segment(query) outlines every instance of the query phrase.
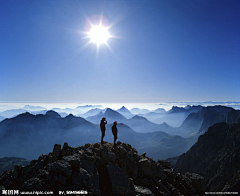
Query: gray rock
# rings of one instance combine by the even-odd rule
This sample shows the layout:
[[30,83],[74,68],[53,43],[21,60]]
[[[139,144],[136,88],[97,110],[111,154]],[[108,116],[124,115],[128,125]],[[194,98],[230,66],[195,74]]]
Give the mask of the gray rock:
[[57,190],[61,190],[64,189],[70,179],[72,173],[72,169],[70,164],[68,162],[61,160],[62,161],[57,161],[51,164],[48,164],[46,168],[46,171],[49,172],[49,175],[47,175],[47,179],[50,183],[52,187],[55,187],[59,189]]
[[80,167],[80,171],[83,182],[85,188],[89,190],[89,189],[96,195],[100,195],[99,184],[99,177],[98,175],[94,175],[89,173],[85,170],[81,168]]
[[151,162],[146,158],[139,160],[138,165],[139,170],[138,168],[138,170],[139,174],[145,177],[153,177],[152,169],[151,166]]
[[199,190],[203,192],[204,190],[205,185],[205,181],[203,177],[198,174],[194,173],[187,172],[185,175],[186,177],[190,178],[192,182],[192,186],[197,190]]
[[24,182],[23,187],[22,185],[23,190],[42,190],[44,188],[42,183],[40,179],[38,178],[32,178]]
[[52,157],[52,162],[54,162],[58,160],[60,156],[61,152],[61,145],[59,144],[55,144],[54,147],[52,155],[53,159]]
[[154,195],[150,189],[140,186],[134,185],[135,189],[136,192],[142,196],[147,195],[152,195],[153,196]]
[[93,161],[89,160],[82,159],[81,162],[81,168],[85,169],[88,173],[90,173],[94,175],[98,175],[97,172],[98,174],[96,166],[94,165]]
[[82,173],[81,174],[80,169],[78,170],[73,171],[72,176],[72,180],[71,189],[76,190],[80,190],[84,188],[84,185]]
[[71,164],[70,165],[72,166],[72,169],[79,169],[81,166],[81,162],[80,158],[78,154],[73,154],[75,155],[67,156],[66,156],[61,159],[67,162]]
[[164,167],[165,167],[169,168],[170,166],[170,162],[165,160],[158,159],[158,161],[157,162]]
[[130,163],[132,162],[128,163],[126,168],[127,172],[127,174],[131,177],[136,177],[138,174],[138,165],[135,161],[135,163]]
[[30,161],[30,165],[32,165],[32,166],[36,164],[38,160],[37,159],[33,159],[35,160]]
[[94,155],[93,150],[91,148],[87,148],[85,152],[85,154],[88,154],[86,155],[90,156]]
[[144,152],[141,156],[145,157],[146,156],[146,152]]
[[62,153],[62,157],[66,156],[67,155],[68,147],[68,143],[65,142],[63,146]]
[[110,163],[108,162],[113,163],[114,163],[114,162],[116,158],[115,154],[111,152],[102,151],[101,154],[101,158],[102,156],[103,161],[105,161],[105,163]]
[[118,146],[119,154],[121,157],[124,157],[127,153],[126,149],[122,146]]
[[125,168],[120,168],[119,166],[109,163],[109,165],[107,167],[108,174],[110,178],[112,186],[112,193],[116,194],[125,195],[123,194],[128,194],[130,192],[129,181],[128,176],[127,176]]
[[14,178],[18,178],[22,167],[22,165],[14,165],[14,169],[13,172]]

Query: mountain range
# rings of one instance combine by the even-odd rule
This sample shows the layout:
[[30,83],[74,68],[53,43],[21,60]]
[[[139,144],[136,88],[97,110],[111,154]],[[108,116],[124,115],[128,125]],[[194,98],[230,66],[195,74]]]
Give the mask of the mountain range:
[[[0,106],[0,116],[4,117],[5,118],[11,118],[23,113],[28,112],[34,114],[43,114],[47,109],[43,107],[39,106],[27,105],[23,106],[25,107],[19,108],[11,106]],[[63,117],[67,116],[69,114],[77,115],[86,113],[88,111],[95,108],[104,109],[104,107],[100,105],[86,105],[84,106],[79,106],[75,108],[54,108],[50,109],[53,110],[59,113]]]
[[197,173],[201,175],[205,178],[205,191],[215,192],[240,191],[240,164],[239,166],[240,158],[240,118],[238,118],[237,122],[230,125],[224,122],[215,124],[208,129],[209,130],[199,137],[197,143],[191,147],[188,151],[180,156],[175,166],[176,171],[182,173],[190,172]]
[[[3,120],[0,124],[0,156],[14,156],[18,155],[25,158],[30,159],[40,154],[48,152],[50,147],[55,143],[62,143],[67,141],[73,146],[78,146],[87,143],[92,143],[100,140],[100,132],[99,123],[102,117],[106,117],[108,122],[105,140],[112,143],[111,125],[116,119],[118,122],[119,140],[126,142],[134,146],[140,153],[145,151],[150,156],[155,159],[160,158],[164,159],[181,155],[182,153],[186,152],[209,127],[216,123],[224,122],[229,123],[235,123],[240,116],[239,110],[235,110],[228,107],[218,106],[215,107],[203,107],[201,111],[196,112],[196,110],[188,115],[180,127],[172,127],[165,123],[159,125],[151,122],[145,118],[136,115],[129,119],[118,112],[108,108],[102,111],[95,116],[91,116],[85,119],[71,115],[71,114],[63,118],[57,112],[49,111],[44,114],[35,115],[28,113],[21,114],[13,118]],[[175,112],[180,110],[174,107]],[[188,107],[188,110],[196,107]],[[21,144],[19,148],[19,143]]]
[[139,115],[144,117],[148,119],[148,120],[157,124],[161,124],[164,123],[164,122],[173,127],[179,127],[187,117],[190,113],[195,113],[201,111],[201,108],[202,110],[203,106],[191,106],[181,107],[173,106],[172,109],[166,112],[164,112],[160,113],[155,110],[155,111],[150,112],[143,114],[139,114]]
[[[41,154],[47,153],[52,145],[55,143],[63,143],[67,141],[73,146],[83,145],[86,143],[92,143],[100,140],[100,130],[99,125],[94,124],[80,117],[76,117],[72,115],[68,115],[67,117],[63,118],[57,113],[53,111],[49,111],[44,115],[40,114],[38,115],[33,115],[27,112],[10,119],[6,119],[0,122],[0,156],[16,156],[31,159],[35,158]],[[155,158],[159,157],[166,158],[169,156],[175,156],[183,153],[186,149],[180,149],[176,147],[176,143],[173,142],[174,146],[171,146],[172,142],[170,142],[180,138],[182,143],[186,140],[178,136],[172,136],[166,133],[160,131],[152,133],[138,133],[134,131],[126,125],[120,123],[118,126],[118,139],[132,145],[141,152],[145,151],[150,154]],[[113,139],[111,131],[111,124],[108,124],[105,139],[107,141],[112,141]],[[157,153],[151,153],[151,149],[160,148]]]

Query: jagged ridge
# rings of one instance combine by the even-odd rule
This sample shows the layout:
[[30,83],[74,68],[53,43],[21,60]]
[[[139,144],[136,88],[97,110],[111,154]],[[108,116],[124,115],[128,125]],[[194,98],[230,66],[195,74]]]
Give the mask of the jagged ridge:
[[53,151],[47,155],[41,155],[37,160],[33,160],[26,166],[16,165],[13,170],[3,172],[0,176],[0,184],[8,189],[13,188],[23,190],[50,190],[54,191],[65,190],[87,190],[89,195],[168,195],[172,194],[177,195],[203,195],[204,180],[200,175],[187,173],[186,175],[177,174],[174,170],[169,167],[170,163],[168,161],[158,160],[158,163],[144,155],[138,155],[136,150],[130,145],[125,143],[117,142],[117,146],[114,147],[112,143],[105,142],[102,146],[100,143],[88,144],[75,148],[69,146],[65,142],[62,149],[60,144],[55,144]]
[[223,122],[215,124],[209,128],[207,132],[203,135],[199,137],[198,142],[187,152],[180,156],[174,168],[179,172],[183,173],[188,172],[195,172],[203,176],[204,176],[206,182],[205,191],[230,191],[228,190],[240,191],[240,168],[239,164],[240,160],[240,117],[237,122],[231,125]]

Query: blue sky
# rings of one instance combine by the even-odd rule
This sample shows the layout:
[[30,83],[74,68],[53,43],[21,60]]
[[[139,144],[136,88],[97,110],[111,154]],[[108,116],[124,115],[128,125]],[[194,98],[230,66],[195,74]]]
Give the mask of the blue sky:
[[[101,1],[73,0],[66,1],[56,0],[47,1],[27,0],[0,0],[0,103],[13,103],[18,102],[29,103],[33,102],[38,103],[46,102],[59,103],[103,103],[125,102],[150,103],[173,102],[240,101],[240,1],[236,0],[174,0],[170,1],[162,0]],[[84,46],[89,40],[85,38],[84,27],[86,19],[93,15],[104,15],[109,22],[110,26],[109,32],[113,37],[108,40],[109,47],[101,45],[97,54],[96,44],[91,44],[84,48]]]

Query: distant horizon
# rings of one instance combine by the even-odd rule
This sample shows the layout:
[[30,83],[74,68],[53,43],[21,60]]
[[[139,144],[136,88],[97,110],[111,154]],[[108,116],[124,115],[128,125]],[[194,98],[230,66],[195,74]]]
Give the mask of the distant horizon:
[[188,105],[192,106],[195,105],[209,106],[220,105],[231,107],[235,109],[240,109],[240,101],[233,101],[219,102],[209,101],[205,101],[203,102],[175,102],[155,103],[36,103],[32,102],[20,103],[0,103],[0,111],[3,111],[4,105],[5,107],[9,106],[9,108],[13,108],[14,110],[14,107],[18,108],[22,108],[28,105],[31,106],[39,106],[48,109],[59,108],[63,109],[68,108],[74,109],[79,106],[83,106],[90,105],[96,106],[99,105],[104,107],[102,108],[110,108],[115,110],[119,109],[123,106],[130,110],[134,108],[147,109],[151,111],[151,110],[155,110],[159,108],[162,108],[166,110],[166,111],[170,110],[173,106],[181,107],[185,107]]

